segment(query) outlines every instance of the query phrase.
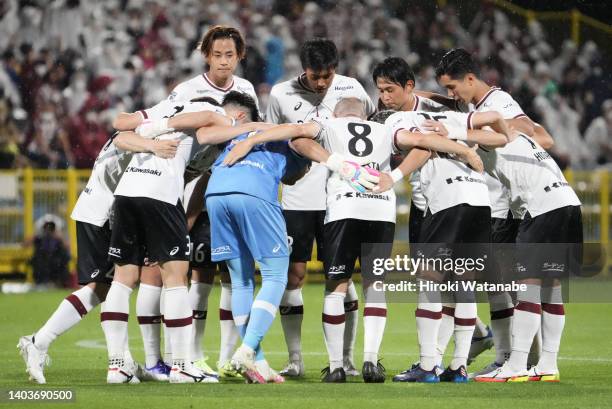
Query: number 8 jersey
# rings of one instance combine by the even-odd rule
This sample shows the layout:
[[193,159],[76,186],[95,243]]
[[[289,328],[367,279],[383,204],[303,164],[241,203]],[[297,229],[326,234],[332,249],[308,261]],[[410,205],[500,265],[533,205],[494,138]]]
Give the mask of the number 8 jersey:
[[[322,128],[316,140],[331,153],[336,153],[341,155],[346,159],[362,165],[366,165],[383,172],[390,172],[390,157],[396,150],[393,145],[392,135],[387,135],[385,125],[353,117],[345,117],[320,121],[316,121]],[[393,189],[378,195],[370,192],[362,193],[357,192],[344,180],[334,173],[328,172],[326,188],[326,212],[325,223],[346,219],[355,219],[396,223],[396,198]]]

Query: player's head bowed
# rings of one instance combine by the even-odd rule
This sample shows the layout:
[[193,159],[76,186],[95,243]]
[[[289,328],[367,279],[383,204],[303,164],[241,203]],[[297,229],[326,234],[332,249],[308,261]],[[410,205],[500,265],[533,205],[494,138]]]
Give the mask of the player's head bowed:
[[447,89],[449,96],[469,104],[474,98],[475,88],[479,81],[479,68],[469,52],[464,49],[458,48],[449,51],[442,57],[435,71],[439,84]]
[[256,122],[260,121],[259,111],[255,100],[248,94],[236,91],[231,91],[224,97],[222,105],[229,116],[233,112],[237,114],[236,118],[239,123],[252,122]]
[[305,75],[308,86],[317,93],[325,93],[332,83],[336,69],[338,65],[338,51],[335,44],[331,40],[324,38],[315,38],[305,42],[300,49],[300,59]]

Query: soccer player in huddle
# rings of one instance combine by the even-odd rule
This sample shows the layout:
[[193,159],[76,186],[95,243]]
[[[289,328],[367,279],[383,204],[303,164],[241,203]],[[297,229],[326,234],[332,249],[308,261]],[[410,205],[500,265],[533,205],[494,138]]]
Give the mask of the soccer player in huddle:
[[[469,53],[459,48],[448,52],[442,59],[436,70],[438,80],[456,100],[473,103],[476,112],[497,110],[506,118],[507,122],[521,131],[520,137],[503,148],[492,152],[482,148],[478,150],[492,179],[503,188],[499,206],[506,206],[519,221],[515,222],[492,219],[497,231],[493,236],[494,242],[517,242],[516,261],[522,267],[511,276],[527,284],[529,289],[517,293],[516,307],[507,293],[489,293],[493,330],[496,335],[496,361],[477,373],[475,379],[482,382],[535,381],[559,381],[557,357],[565,319],[559,279],[570,273],[577,273],[582,233],[580,202],[556,163],[544,150],[543,146],[550,147],[553,141],[542,127],[531,122],[510,95],[498,88],[490,87],[478,78],[478,68]],[[528,369],[528,360],[533,341],[540,329],[542,333],[542,351],[538,361]],[[550,250],[547,245],[537,243],[570,243]],[[552,271],[545,265],[556,264],[563,266],[562,271]],[[491,191],[491,200],[496,191]]]
[[[385,109],[403,112],[419,111],[426,112],[438,112],[448,110],[446,106],[423,96],[419,96],[415,90],[416,82],[415,76],[411,68],[406,61],[398,57],[389,57],[376,65],[373,71],[373,80],[379,92],[379,106]],[[419,239],[420,229],[426,208],[426,201],[421,188],[419,169],[410,175],[411,193],[411,203],[409,217],[409,241],[412,252]],[[440,340],[438,347],[446,346],[454,331],[454,301],[449,299],[448,294],[442,293],[442,319],[438,336]],[[472,350],[477,346],[486,349],[491,348],[493,341],[490,333],[485,326],[476,324],[474,335],[475,343],[473,342]],[[424,125],[424,130],[434,132],[436,131],[436,124],[429,120]],[[444,355],[444,349],[438,351],[440,355]]]
[[[448,52],[442,59],[438,67],[437,75],[441,85],[447,87],[449,98],[429,93],[424,93],[433,99],[446,105],[451,109],[458,109],[465,112],[470,111],[474,112],[499,111],[510,126],[533,138],[543,147],[547,149],[553,145],[552,137],[538,124],[532,122],[524,113],[517,102],[506,92],[496,87],[490,86],[478,77],[478,68],[469,53],[462,49],[456,49]],[[489,173],[484,173],[489,191],[492,209],[492,227],[491,242],[498,245],[496,260],[498,275],[508,274],[512,269],[510,258],[500,253],[508,253],[501,248],[515,242],[520,220],[519,214],[510,210],[510,197],[508,188]],[[492,336],[496,351],[496,360],[474,374],[485,373],[500,366],[509,357],[511,341],[510,334],[514,307],[510,293],[488,293],[489,298]],[[489,335],[485,335],[485,325],[477,318],[476,332],[480,332],[473,343],[470,353],[470,361],[488,346]],[[460,70],[471,73],[458,81],[452,81],[444,72],[456,63]],[[534,343],[530,357],[530,363],[536,364],[539,354],[539,336]],[[445,348],[441,339],[439,348]],[[446,326],[447,322],[443,320],[442,327]]]
[[[191,284],[189,290],[189,298],[193,313],[194,322],[193,326],[192,353],[196,366],[208,373],[213,373],[205,358],[202,345],[208,310],[208,298],[212,289],[215,274],[218,269],[221,273],[221,293],[219,309],[220,329],[220,347],[217,369],[221,375],[230,376],[236,375],[232,371],[225,367],[233,352],[239,337],[232,315],[231,306],[231,287],[228,273],[224,263],[212,263],[209,256],[206,260],[204,247],[208,247],[209,235],[209,222],[206,208],[201,202],[200,193],[205,186],[208,175],[202,175],[190,181],[186,187],[185,204],[186,210],[191,206],[201,205],[203,210],[194,221],[190,219],[190,232],[202,240],[193,242],[191,277]],[[167,98],[171,101],[189,101],[196,98],[211,98],[221,104],[227,94],[233,91],[247,94],[252,97],[258,106],[258,100],[253,85],[247,80],[234,74],[240,61],[245,57],[246,44],[241,32],[234,27],[215,25],[207,31],[198,47],[204,58],[207,66],[207,71],[177,85]],[[192,194],[197,184],[198,190],[193,198]]]
[[[302,291],[306,270],[306,264],[311,258],[313,239],[317,244],[317,258],[322,262],[324,251],[323,229],[325,214],[325,189],[326,169],[322,164],[314,163],[308,174],[292,186],[284,185],[282,191],[282,205],[292,249],[287,288],[282,300],[280,309],[281,321],[289,355],[288,365],[280,373],[287,376],[304,376],[304,367],[301,348],[301,331],[304,309]],[[338,62],[338,52],[334,43],[328,39],[317,38],[305,41],[300,50],[300,59],[304,72],[296,78],[277,84],[271,90],[265,119],[272,123],[303,123],[312,119],[323,120],[331,118],[336,104],[342,98],[355,97],[364,102],[368,116],[374,112],[374,107],[366,92],[357,80],[336,73]],[[352,281],[350,281],[344,307],[346,314],[344,365],[348,375],[359,375],[353,364],[353,350],[357,329],[358,307],[358,296]]]
[[[232,286],[232,309],[236,325],[242,337],[242,345],[237,349],[230,362],[233,368],[252,383],[284,382],[282,376],[269,377],[270,369],[264,359],[260,344],[274,318],[286,285],[286,278],[289,259],[289,252],[285,224],[277,197],[279,183],[281,179],[288,183],[290,179],[298,178],[305,173],[310,162],[294,153],[286,142],[264,145],[235,166],[227,167],[222,164],[224,158],[234,147],[236,142],[248,138],[250,132],[245,132],[239,126],[226,130],[234,134],[230,144],[225,136],[214,130],[205,131],[217,142],[227,142],[223,151],[212,168],[212,174],[206,190],[206,203],[211,223],[211,248],[212,260],[216,262],[224,261],[229,268]],[[248,121],[258,120],[257,106],[252,99],[243,95],[243,105],[249,108]],[[255,260],[258,264],[262,277],[262,287],[254,299],[254,284]]]
[[[169,378],[171,382],[218,382],[216,377],[207,375],[192,365],[190,357],[190,342],[192,326],[192,311],[188,303],[186,281],[190,249],[185,214],[180,201],[183,191],[183,173],[190,157],[194,138],[192,133],[175,132],[162,135],[160,139],[179,139],[179,144],[176,156],[171,160],[158,160],[150,155],[138,154],[133,156],[115,191],[114,216],[109,254],[114,261],[116,273],[103,310],[103,327],[107,341],[109,356],[108,383],[130,382],[134,377],[122,358],[120,342],[126,335],[130,292],[138,279],[143,248],[151,261],[159,263],[165,290],[162,296],[162,309],[172,353],[172,370]],[[166,100],[142,113],[142,117],[160,120],[165,123],[179,112],[222,111],[211,104],[200,102],[179,103]],[[150,220],[158,220],[154,225]],[[232,120],[226,118],[230,125]]]
[[[479,171],[470,168],[453,155],[436,154],[421,168],[419,178],[426,203],[426,210],[422,221],[416,246],[416,250],[426,258],[439,258],[441,254],[452,259],[486,257],[490,231],[490,208],[487,188],[482,173],[482,162]],[[443,362],[438,346],[442,314],[442,299],[440,291],[434,290],[419,291],[416,318],[420,350],[420,361],[409,369],[395,376],[393,380],[399,382],[468,382],[467,360],[476,319],[475,293],[459,287],[458,291],[448,292],[446,302],[454,311],[453,331],[446,335],[448,339],[454,332],[455,348],[451,364],[441,373],[436,369]],[[423,112],[397,112],[386,120],[390,133],[395,134],[399,141],[414,134],[426,132],[432,118],[444,123],[449,130],[449,137],[470,144],[477,144],[493,148],[504,145],[509,135],[509,131],[500,115],[495,113],[476,115],[472,119],[466,114],[451,112],[441,112],[435,115]],[[465,278],[454,271],[422,271],[418,277],[420,281],[439,282],[456,282]],[[467,131],[470,118],[477,127],[490,126],[500,132],[478,131]],[[465,146],[472,155],[477,155],[474,150]],[[426,139],[435,134],[425,134]]]
[[[44,368],[48,361],[48,349],[57,338],[80,322],[83,317],[106,299],[114,274],[114,264],[108,260],[108,251],[111,235],[109,218],[114,200],[113,193],[131,157],[131,152],[149,152],[161,158],[171,159],[176,153],[178,143],[173,140],[156,141],[144,139],[136,135],[114,134],[105,144],[99,153],[85,188],[81,193],[70,217],[76,221],[77,237],[77,271],[79,284],[83,286],[66,297],[43,326],[31,336],[20,337],[18,347],[24,359],[30,379],[42,384],[46,383]],[[138,369],[129,352],[126,338],[123,345],[124,358],[133,372]],[[142,273],[149,278],[154,280],[155,272],[150,270]],[[149,372],[145,370],[144,376],[157,377],[154,371]]]

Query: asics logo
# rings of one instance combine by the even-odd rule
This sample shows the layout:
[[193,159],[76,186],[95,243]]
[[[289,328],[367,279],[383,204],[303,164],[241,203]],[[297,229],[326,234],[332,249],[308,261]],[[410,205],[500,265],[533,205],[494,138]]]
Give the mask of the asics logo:
[[294,108],[294,111],[297,111],[302,106],[302,102],[298,102]]
[[206,312],[202,311],[198,311],[193,313],[193,318],[196,319],[202,319],[206,317]]
[[277,253],[280,250],[281,246],[280,244],[277,244],[272,250],[273,253]]
[[100,272],[100,270],[99,269],[95,269],[91,274],[91,276],[90,276],[92,279],[98,276]]
[[178,252],[179,248],[178,246],[175,246],[170,252],[169,254],[172,256],[173,256]]

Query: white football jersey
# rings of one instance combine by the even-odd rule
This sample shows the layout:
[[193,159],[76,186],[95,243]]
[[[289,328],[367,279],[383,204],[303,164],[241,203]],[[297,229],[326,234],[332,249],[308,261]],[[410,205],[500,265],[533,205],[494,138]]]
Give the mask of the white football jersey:
[[[411,199],[417,209],[425,212],[426,205],[426,201],[421,189],[420,180],[420,171],[418,170],[410,174],[409,181],[412,188]],[[448,110],[445,106],[438,103],[432,100],[415,95],[415,101],[414,105],[410,111],[438,112]]]
[[[513,99],[511,95],[497,87],[492,87],[478,103],[470,108],[475,112],[498,111],[504,119],[512,119],[526,116],[517,102]],[[506,187],[497,179],[486,173],[485,178],[489,191],[491,203],[491,214],[492,218],[506,218],[510,209],[510,193]],[[490,150],[489,155],[495,155],[496,150]],[[479,154],[483,155],[484,151],[479,149]]]
[[225,95],[231,91],[236,91],[248,94],[253,97],[258,106],[258,99],[253,86],[249,81],[240,77],[234,75],[229,86],[225,88],[221,88],[214,85],[208,77],[206,73],[204,73],[177,85],[173,90],[168,97],[168,101],[189,101],[196,98],[207,97],[211,97],[221,104]]
[[[334,109],[338,101],[343,98],[352,97],[358,98],[365,103],[367,116],[374,112],[375,108],[371,100],[359,82],[355,79],[337,74],[335,74],[330,87],[324,96],[310,90],[306,85],[302,76],[275,85],[270,92],[266,117],[266,121],[279,124],[286,123],[301,123],[311,120],[326,120],[332,118]],[[285,210],[326,210],[325,188],[327,173],[326,167],[314,162],[309,172],[292,186],[283,185],[282,194],[282,205]]]
[[[115,191],[115,195],[131,197],[146,197],[166,202],[175,205],[182,199],[184,186],[184,172],[191,155],[194,138],[193,132],[188,133],[180,132],[173,132],[159,136],[158,139],[179,139],[180,141],[175,157],[171,159],[164,159],[149,153],[138,153],[134,154],[121,179]],[[165,100],[143,112],[147,118],[158,119],[171,117],[180,113],[207,111],[213,111],[219,113],[224,113],[221,108],[202,102],[186,102]]]
[[[322,128],[317,140],[330,152],[339,154],[351,161],[385,172],[391,172],[390,159],[395,150],[393,146],[393,135],[387,134],[385,125],[352,117],[344,117],[318,122]],[[336,173],[327,171],[327,203],[325,223],[345,219],[354,219],[389,222],[396,223],[396,200],[395,193],[392,189],[381,194],[361,193],[356,191]]]
[[[447,154],[439,153],[432,156],[423,166],[420,171],[420,182],[426,201],[426,209],[430,210],[432,214],[460,204],[467,204],[473,206],[490,206],[488,191],[483,175],[471,169],[464,163]],[[385,123],[388,134],[394,137],[398,131],[405,129],[422,132],[422,123],[428,119],[435,119],[443,123],[457,127],[467,127],[469,114],[447,111],[434,115],[423,112],[398,112],[390,116]]]
[[493,155],[479,147],[486,168],[502,183],[509,193],[509,202],[512,213],[522,219],[527,211],[534,217],[565,206],[579,206],[581,202],[565,178],[561,170],[552,158],[536,141],[523,134],[504,147],[496,149],[497,153]]
[[132,157],[132,153],[121,150],[116,147],[113,142],[116,133],[104,145],[100,151],[96,159],[91,173],[85,188],[80,195],[71,214],[71,218],[76,221],[80,221],[102,227],[109,218],[110,213],[114,199],[113,193],[125,169]]

